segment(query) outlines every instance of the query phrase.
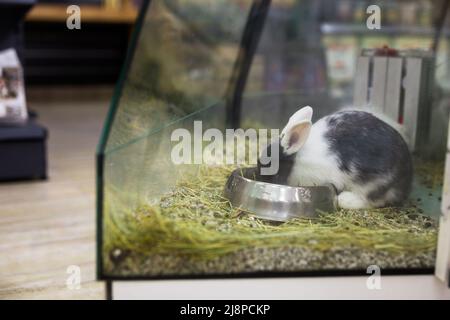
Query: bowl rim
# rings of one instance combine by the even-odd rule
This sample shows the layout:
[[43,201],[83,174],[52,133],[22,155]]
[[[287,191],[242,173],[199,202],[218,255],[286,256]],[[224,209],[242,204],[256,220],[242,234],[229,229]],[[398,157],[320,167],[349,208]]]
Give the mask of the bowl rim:
[[228,179],[232,176],[234,176],[244,181],[249,184],[256,184],[256,183],[260,184],[264,184],[281,188],[292,189],[328,189],[332,188],[336,195],[337,195],[337,190],[335,186],[331,183],[322,185],[308,185],[292,186],[273,183],[256,180],[246,177],[245,176],[241,174],[242,170],[255,170],[258,168],[256,167],[240,167],[242,168],[237,168],[233,170]]

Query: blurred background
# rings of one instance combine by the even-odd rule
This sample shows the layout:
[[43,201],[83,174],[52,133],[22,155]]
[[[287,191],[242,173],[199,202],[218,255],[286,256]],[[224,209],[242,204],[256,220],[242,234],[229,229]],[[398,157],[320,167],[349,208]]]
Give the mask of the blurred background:
[[[81,299],[104,298],[104,285],[95,281],[95,150],[110,101],[126,52],[128,43],[141,2],[128,0],[111,1],[95,0],[48,0],[44,1],[16,0],[8,1],[0,0],[0,51],[14,48],[22,64],[28,117],[24,123],[0,123],[0,223],[0,299],[31,298],[77,298]],[[66,25],[68,5],[78,5],[81,10],[81,29],[69,30]],[[71,274],[66,273],[71,264],[81,269],[81,289],[68,289],[66,281]]]

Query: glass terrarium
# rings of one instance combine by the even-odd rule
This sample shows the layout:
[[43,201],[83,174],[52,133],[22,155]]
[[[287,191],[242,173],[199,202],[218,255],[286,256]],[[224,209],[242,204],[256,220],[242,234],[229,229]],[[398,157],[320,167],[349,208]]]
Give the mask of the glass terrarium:
[[[98,149],[98,268],[100,278],[150,278],[288,275],[366,273],[367,266],[376,265],[386,272],[431,273],[434,268],[449,113],[448,97],[450,88],[448,26],[439,1],[386,1],[326,0],[318,1],[276,0],[156,0],[144,2],[120,81],[117,86]],[[265,145],[277,138],[271,129],[283,129],[291,115],[305,105],[314,108],[313,121],[349,106],[380,113],[404,127],[411,138],[409,145],[414,163],[414,179],[412,191],[403,206],[362,209],[339,209],[281,222],[260,219],[252,213],[232,204],[224,193],[228,178],[235,169],[253,166]]]

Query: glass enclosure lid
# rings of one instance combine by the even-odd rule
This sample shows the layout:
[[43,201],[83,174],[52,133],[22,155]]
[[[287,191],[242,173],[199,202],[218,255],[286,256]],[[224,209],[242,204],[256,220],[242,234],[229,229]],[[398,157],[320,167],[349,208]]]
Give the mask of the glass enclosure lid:
[[[315,272],[329,274],[366,272],[367,266],[376,265],[386,272],[432,272],[434,265],[449,110],[449,28],[441,1],[284,0],[155,0],[144,2],[121,78],[117,86],[98,149],[98,274],[100,278],[148,278],[293,275]],[[408,199],[402,206],[358,209],[338,209],[333,212],[318,212],[315,218],[298,218],[282,223],[265,220],[230,203],[223,193],[227,180],[234,169],[257,165],[255,161],[268,142],[277,140],[274,129],[283,129],[291,116],[303,106],[311,106],[314,110],[312,122],[347,107],[383,114],[394,128],[397,124],[405,128],[414,164],[414,181]]]

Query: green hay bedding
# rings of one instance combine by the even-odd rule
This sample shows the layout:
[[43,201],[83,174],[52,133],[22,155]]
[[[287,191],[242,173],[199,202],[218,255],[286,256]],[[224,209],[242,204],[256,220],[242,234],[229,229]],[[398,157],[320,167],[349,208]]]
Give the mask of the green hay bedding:
[[184,176],[172,191],[162,197],[159,206],[142,205],[137,211],[113,216],[105,215],[106,235],[104,245],[105,270],[113,274],[172,274],[250,272],[260,270],[290,270],[323,268],[327,269],[358,268],[367,263],[393,268],[398,267],[431,267],[434,263],[437,233],[437,222],[424,214],[413,204],[406,208],[389,208],[366,210],[339,210],[333,213],[322,213],[318,219],[298,219],[279,224],[257,219],[231,206],[223,196],[223,186],[234,167],[215,167],[201,166],[195,174]]

